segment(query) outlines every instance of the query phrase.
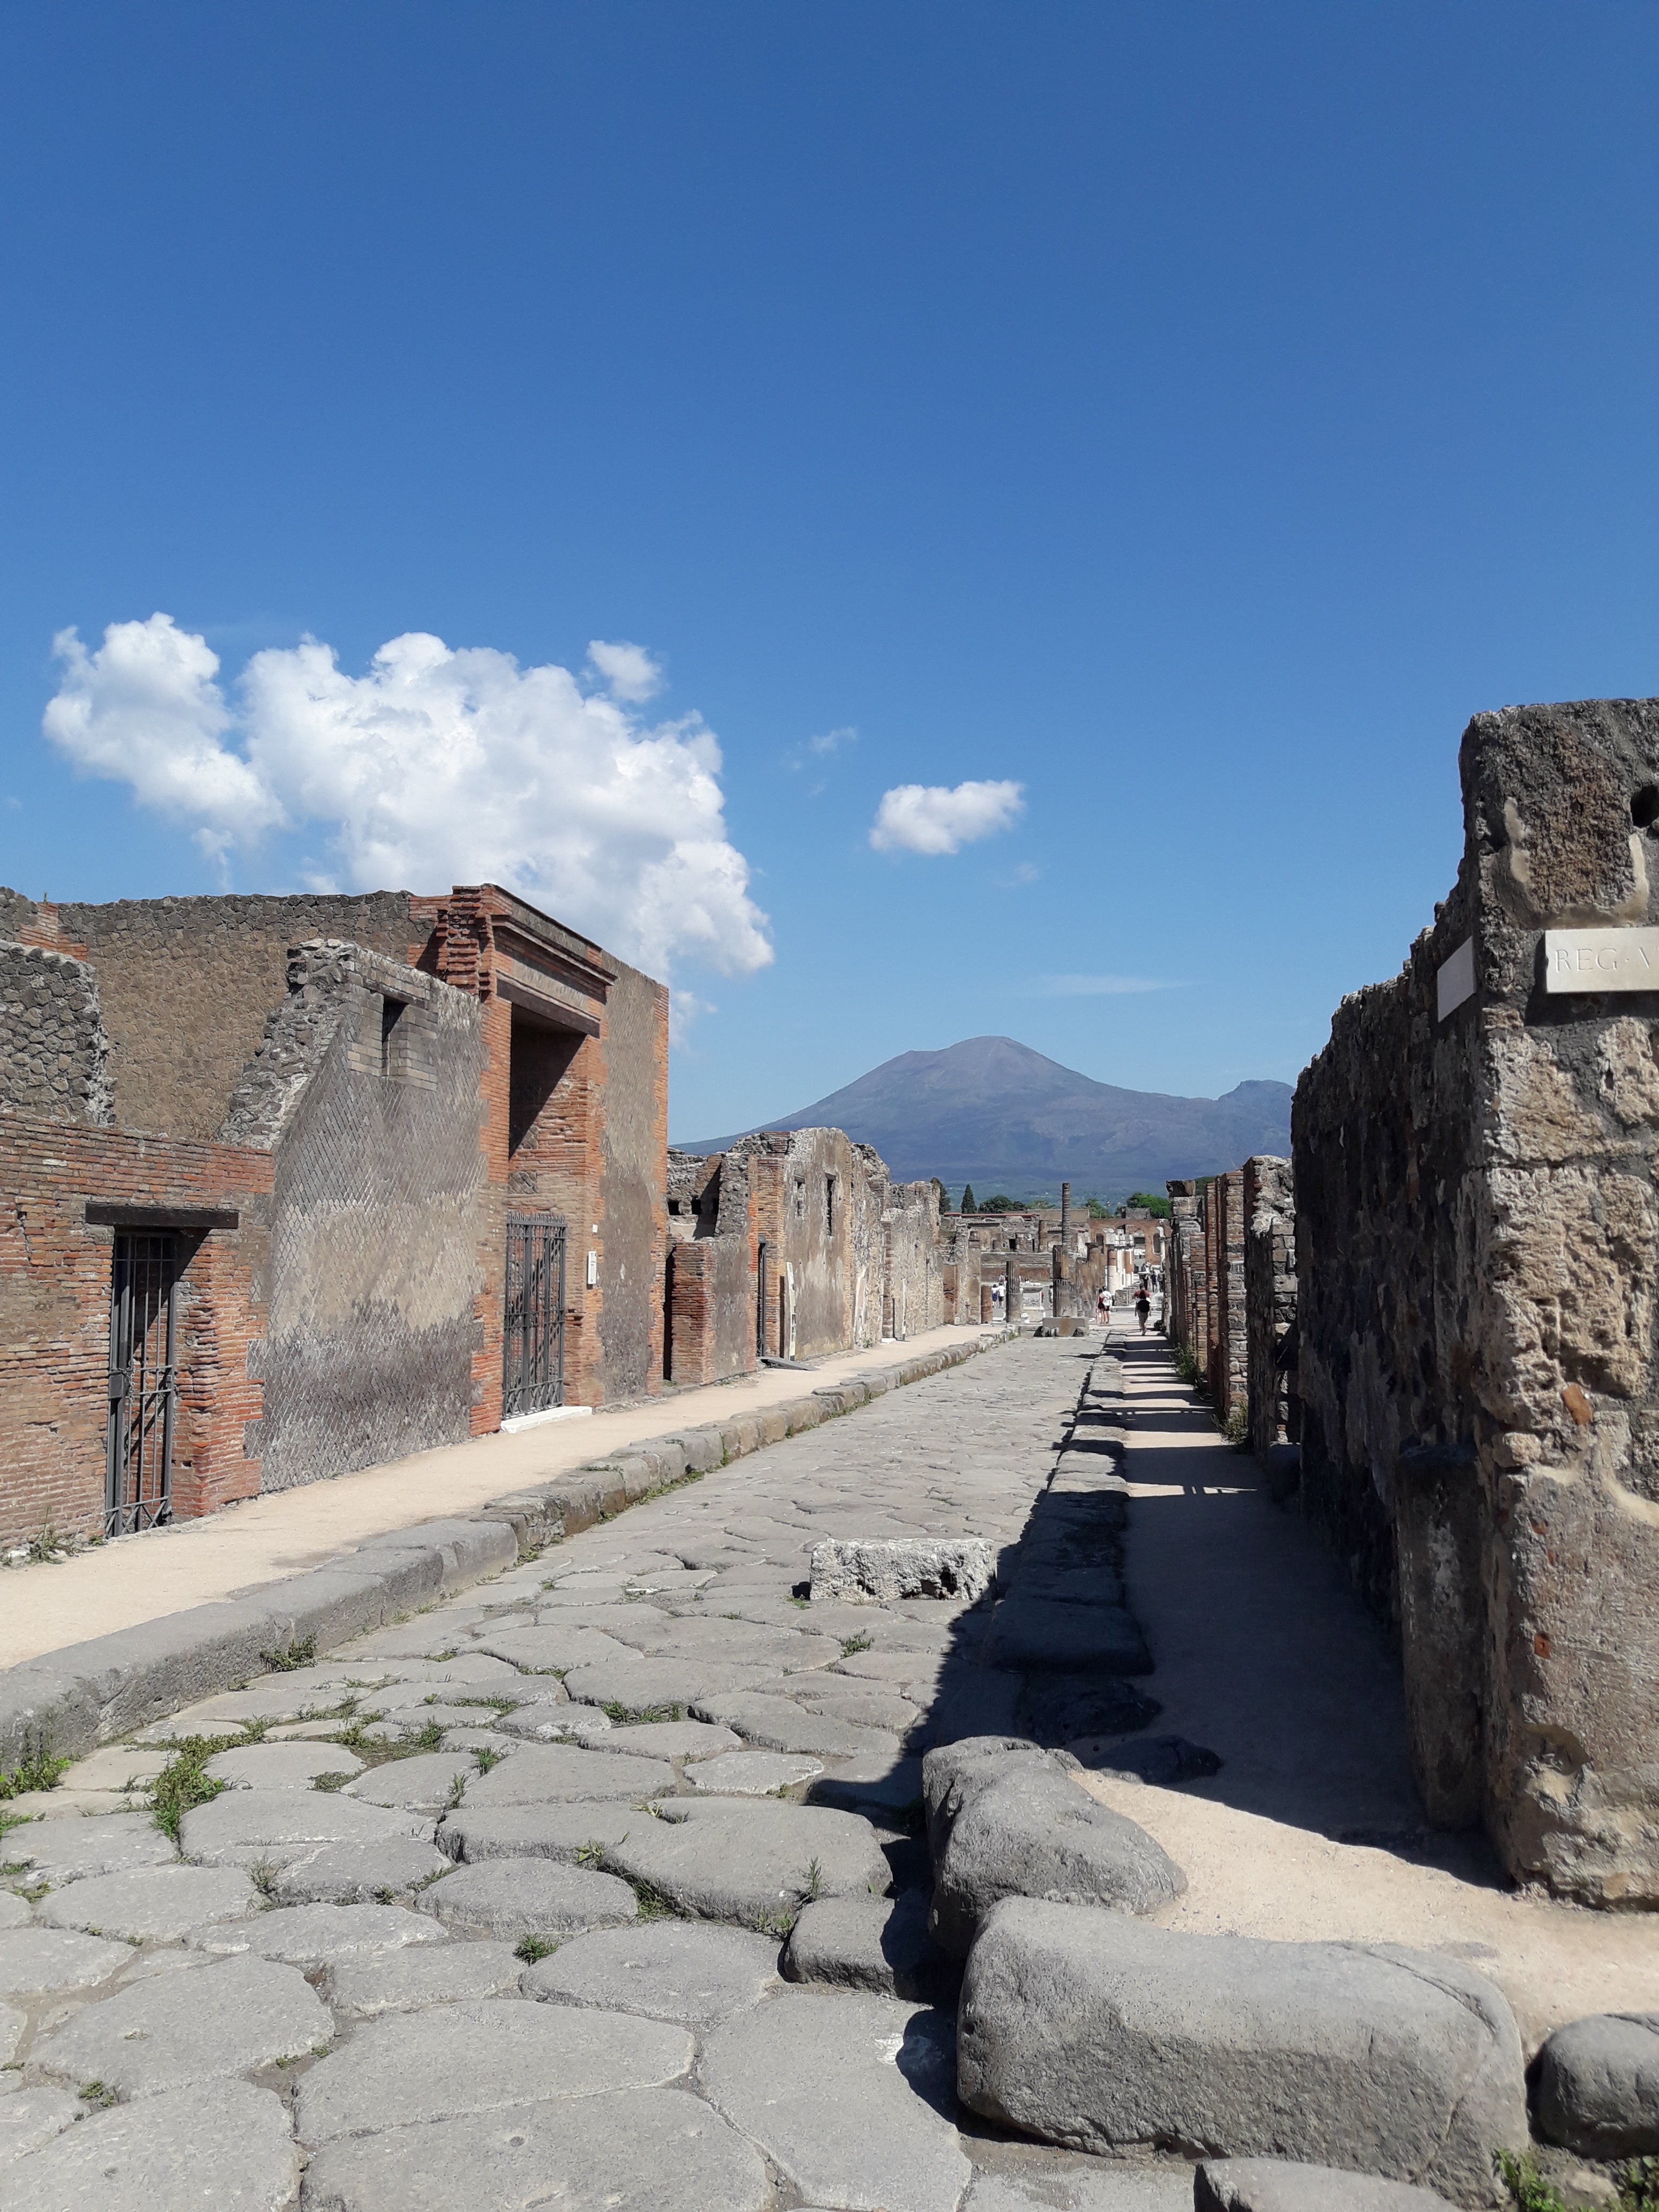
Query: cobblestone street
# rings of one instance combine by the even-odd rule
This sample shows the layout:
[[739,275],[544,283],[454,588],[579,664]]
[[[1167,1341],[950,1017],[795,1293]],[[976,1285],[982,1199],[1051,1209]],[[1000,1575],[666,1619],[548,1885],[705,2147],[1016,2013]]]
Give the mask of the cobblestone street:
[[[507,2208],[887,2207],[887,2212],[1082,2212],[1191,2203],[1185,2162],[1114,2163],[1006,2137],[956,2109],[953,2001],[960,1969],[928,1940],[919,1754],[931,1740],[1016,1728],[1050,1741],[1151,1711],[1127,1684],[1050,1673],[1033,1705],[1013,1656],[981,1667],[988,1612],[944,1600],[805,1604],[811,1549],[825,1538],[1017,1538],[1059,1463],[1105,1473],[1075,1414],[1099,1359],[1085,1340],[1019,1340],[653,1499],[448,1603],[210,1699],[82,1762],[63,1780],[66,1814],[11,1830],[0,1905],[0,2156],[12,2153],[7,2212],[164,2212],[185,2204],[248,2212],[507,2212]],[[222,1790],[182,1810],[175,1840],[157,1824],[146,1790],[188,1780],[192,1764]]]

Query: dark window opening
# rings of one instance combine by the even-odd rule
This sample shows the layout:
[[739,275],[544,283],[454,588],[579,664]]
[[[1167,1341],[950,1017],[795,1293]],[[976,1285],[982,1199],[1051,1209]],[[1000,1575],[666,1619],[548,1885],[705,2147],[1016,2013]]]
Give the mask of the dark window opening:
[[382,996],[381,1006],[380,1043],[380,1072],[384,1077],[392,1077],[403,1073],[402,1056],[399,1048],[399,1025],[407,1011],[407,1003],[388,996]]
[[832,1175],[825,1177],[824,1201],[826,1233],[831,1236],[835,1234],[836,1220],[835,1206],[836,1191],[836,1177]]
[[580,1033],[552,1030],[519,1018],[516,1011],[512,1023],[508,1088],[508,1154],[516,1154],[526,1143],[572,1066],[585,1039]]

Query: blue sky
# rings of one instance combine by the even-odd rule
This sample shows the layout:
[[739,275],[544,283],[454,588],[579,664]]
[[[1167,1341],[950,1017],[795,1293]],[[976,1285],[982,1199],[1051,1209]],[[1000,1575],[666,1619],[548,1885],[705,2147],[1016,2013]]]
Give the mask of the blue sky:
[[[1249,1077],[1295,1078],[1343,993],[1393,971],[1455,870],[1457,737],[1470,712],[1512,701],[1656,691],[1656,9],[1631,5],[769,4],[92,6],[70,1],[0,21],[1,368],[0,881],[62,899],[360,883],[379,854],[521,865],[568,921],[661,952],[692,1021],[673,1066],[674,1132],[701,1135],[799,1107],[895,1053],[1000,1031],[1109,1082],[1208,1096]],[[385,644],[415,632],[445,641],[480,761],[440,788],[394,740]],[[949,853],[871,847],[886,792],[1018,783],[957,820],[987,831]],[[120,634],[167,661],[166,699],[101,640],[161,611],[174,629]],[[84,659],[53,659],[53,635],[74,626]]]

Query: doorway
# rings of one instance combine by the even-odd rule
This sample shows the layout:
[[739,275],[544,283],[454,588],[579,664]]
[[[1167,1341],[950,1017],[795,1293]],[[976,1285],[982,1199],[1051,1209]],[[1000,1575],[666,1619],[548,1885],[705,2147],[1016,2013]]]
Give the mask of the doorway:
[[177,1400],[176,1343],[178,1289],[178,1243],[173,1234],[118,1231],[114,1239],[112,1274],[105,1533],[113,1536],[163,1524],[171,1518],[171,1482]]
[[502,1417],[507,1419],[563,1404],[566,1224],[553,1215],[510,1212],[507,1215]]

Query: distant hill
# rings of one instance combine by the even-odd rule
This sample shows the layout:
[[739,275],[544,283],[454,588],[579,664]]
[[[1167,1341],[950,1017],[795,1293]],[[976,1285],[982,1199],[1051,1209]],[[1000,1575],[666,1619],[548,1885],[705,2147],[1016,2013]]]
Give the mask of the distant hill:
[[[1216,1100],[1139,1092],[1097,1082],[1006,1036],[981,1036],[939,1051],[902,1054],[807,1108],[754,1126],[769,1130],[836,1126],[877,1148],[898,1181],[936,1176],[950,1187],[970,1181],[981,1198],[999,1190],[1022,1198],[1072,1182],[1075,1196],[1122,1197],[1136,1188],[1160,1191],[1164,1180],[1227,1170],[1253,1153],[1289,1154],[1291,1086],[1277,1081],[1246,1081]],[[722,1151],[750,1131],[676,1145],[697,1154]]]

